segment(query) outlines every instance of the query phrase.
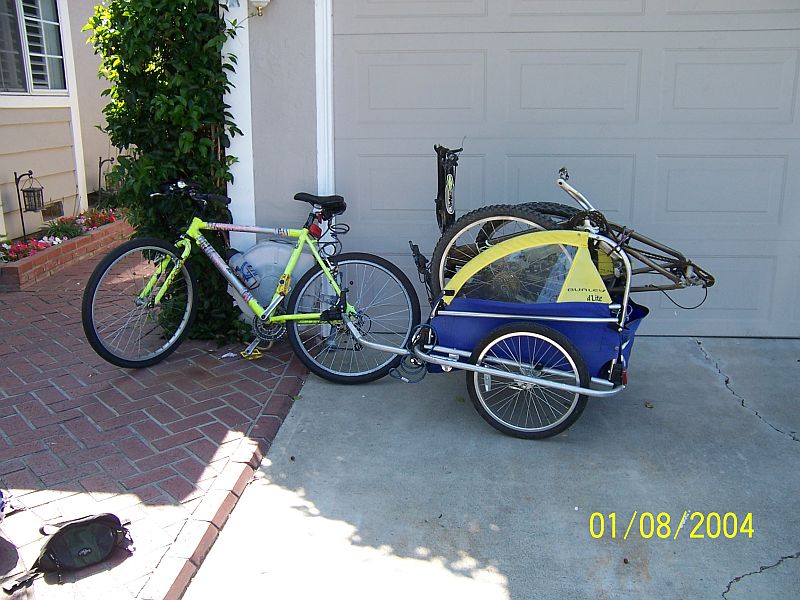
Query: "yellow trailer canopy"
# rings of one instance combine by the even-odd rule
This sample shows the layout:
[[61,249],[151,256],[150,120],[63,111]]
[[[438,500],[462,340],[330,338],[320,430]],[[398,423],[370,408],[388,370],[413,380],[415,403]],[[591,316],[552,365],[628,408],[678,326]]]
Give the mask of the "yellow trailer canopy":
[[611,299],[601,276],[592,260],[589,250],[590,236],[585,232],[578,231],[552,230],[524,234],[499,243],[481,252],[462,267],[444,288],[444,302],[449,303],[453,298],[458,297],[526,303],[585,302],[611,304]]

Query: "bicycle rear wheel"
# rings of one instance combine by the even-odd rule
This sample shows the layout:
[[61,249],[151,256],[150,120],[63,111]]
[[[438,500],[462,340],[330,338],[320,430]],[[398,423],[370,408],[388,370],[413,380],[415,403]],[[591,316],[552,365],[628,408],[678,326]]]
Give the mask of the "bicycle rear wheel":
[[[196,313],[197,305],[197,281],[187,265],[183,265],[160,302],[156,306],[155,299],[180,256],[176,248],[165,241],[151,238],[140,238],[125,243],[108,254],[96,267],[89,280],[82,301],[82,321],[85,334],[91,346],[102,358],[115,365],[127,368],[141,368],[157,363],[174,351],[185,337]],[[143,291],[151,280],[155,282],[148,294],[142,296]]]
[[[393,347],[404,348],[414,329],[420,323],[420,306],[415,290],[406,276],[394,265],[380,257],[362,253],[347,253],[330,258],[331,263],[337,267],[337,285],[347,290],[347,300],[356,310],[355,325],[367,340]],[[384,376],[400,362],[400,356],[364,347],[357,343],[343,323],[302,323],[291,320],[287,326],[289,342],[297,356],[314,373],[323,378],[340,383],[360,383],[374,380]],[[295,286],[288,301],[287,310],[288,314],[319,313],[334,306],[338,300],[318,264],[305,274]]]

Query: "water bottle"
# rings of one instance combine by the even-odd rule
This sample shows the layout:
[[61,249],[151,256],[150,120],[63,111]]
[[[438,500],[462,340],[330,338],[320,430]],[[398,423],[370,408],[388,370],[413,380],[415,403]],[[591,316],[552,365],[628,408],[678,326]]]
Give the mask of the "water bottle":
[[260,279],[254,267],[246,260],[241,252],[237,252],[229,258],[228,262],[235,274],[246,287],[251,290],[257,288],[260,284]]

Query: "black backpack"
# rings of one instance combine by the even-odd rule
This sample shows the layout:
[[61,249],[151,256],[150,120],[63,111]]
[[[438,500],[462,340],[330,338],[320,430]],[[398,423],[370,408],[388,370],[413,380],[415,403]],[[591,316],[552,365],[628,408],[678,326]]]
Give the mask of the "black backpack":
[[132,540],[126,526],[129,522],[122,522],[116,515],[105,513],[62,522],[54,525],[45,525],[39,529],[42,534],[51,536],[45,543],[31,569],[9,584],[3,586],[4,591],[9,594],[44,573],[56,572],[61,584],[63,571],[73,571],[101,562],[107,558],[116,547],[123,547],[131,551]]

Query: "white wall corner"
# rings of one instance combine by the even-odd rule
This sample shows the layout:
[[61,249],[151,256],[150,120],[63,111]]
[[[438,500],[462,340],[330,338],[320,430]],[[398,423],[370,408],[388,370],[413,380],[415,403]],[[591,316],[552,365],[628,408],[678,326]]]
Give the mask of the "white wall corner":
[[317,137],[317,171],[318,193],[324,195],[335,193],[334,152],[333,76],[333,0],[315,0],[315,38]]
[[[250,48],[249,35],[248,4],[246,0],[228,3],[228,10],[222,13],[228,21],[236,20],[239,25],[235,37],[227,40],[222,52],[234,54],[237,58],[235,73],[230,74],[231,90],[224,98],[224,102],[229,105],[233,120],[243,133],[232,138],[227,152],[239,160],[230,168],[235,182],[228,185],[227,193],[232,198],[231,209],[236,224],[255,225],[255,199],[251,87]],[[230,235],[232,246],[244,249],[257,242],[255,234],[234,232]]]
[[5,222],[5,210],[1,194],[0,197],[0,238],[6,238],[7,233]]
[[82,135],[76,71],[72,41],[69,10],[67,4],[67,0],[57,0],[57,4],[60,26],[69,100],[70,117],[73,142],[73,155],[75,162],[75,168],[77,184],[77,204],[81,211],[88,208],[87,186]]

